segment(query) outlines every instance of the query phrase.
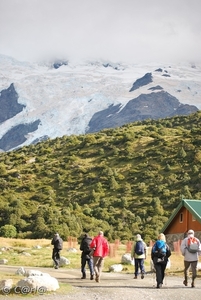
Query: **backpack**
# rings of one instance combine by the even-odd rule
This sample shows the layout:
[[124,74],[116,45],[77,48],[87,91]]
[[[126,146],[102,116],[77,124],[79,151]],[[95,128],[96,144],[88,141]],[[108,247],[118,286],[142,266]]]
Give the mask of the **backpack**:
[[154,256],[155,256],[159,258],[164,258],[166,255],[167,249],[166,247],[166,243],[165,242],[161,240],[157,240],[153,247],[153,251],[152,249]]
[[137,255],[141,255],[144,254],[144,245],[143,241],[137,241],[135,247],[135,252]]
[[58,250],[62,250],[63,248],[63,242],[62,238],[59,237],[56,241],[56,247]]
[[90,238],[85,238],[83,241],[83,251],[85,254],[89,254],[92,250],[90,247],[90,246],[92,239]]
[[188,238],[187,244],[187,248],[190,253],[195,253],[199,251],[199,243],[197,239],[198,238],[193,237],[189,237],[191,238]]

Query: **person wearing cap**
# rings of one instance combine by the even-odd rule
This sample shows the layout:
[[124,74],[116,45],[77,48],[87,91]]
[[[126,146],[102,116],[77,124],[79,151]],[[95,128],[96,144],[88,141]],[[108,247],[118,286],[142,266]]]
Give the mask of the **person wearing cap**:
[[[191,267],[192,273],[192,279],[191,286],[192,288],[195,287],[195,279],[197,276],[197,271],[198,255],[200,255],[201,253],[201,247],[199,239],[195,238],[194,236],[194,232],[191,228],[187,233],[187,237],[183,239],[183,240],[180,247],[181,252],[184,257],[184,279],[183,284],[186,286],[188,286],[188,272],[190,267]],[[188,240],[190,239],[193,238],[196,242],[198,245],[199,251],[193,253],[188,250]]]
[[108,255],[109,251],[109,245],[107,240],[104,236],[104,235],[103,231],[99,231],[98,235],[92,239],[92,241],[90,245],[90,248],[94,250],[93,253],[93,263],[95,275],[95,280],[96,282],[100,282],[100,278],[103,266],[104,266],[104,258]]
[[[134,257],[135,264],[134,269],[135,267],[134,275],[134,279],[137,279],[139,272],[140,269],[141,273],[141,279],[143,279],[145,274],[144,260],[146,259],[146,250],[147,246],[145,242],[142,239],[140,234],[137,234],[136,236],[136,240],[133,244],[131,251],[131,259],[133,260]],[[136,247],[137,243],[139,243],[139,247]]]

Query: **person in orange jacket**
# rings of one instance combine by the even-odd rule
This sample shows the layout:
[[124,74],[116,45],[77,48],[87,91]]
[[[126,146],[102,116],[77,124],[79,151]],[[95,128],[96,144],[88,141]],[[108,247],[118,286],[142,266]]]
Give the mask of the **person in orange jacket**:
[[104,258],[108,255],[109,251],[109,246],[108,242],[104,236],[103,231],[99,231],[98,235],[92,239],[90,246],[93,250],[93,263],[95,275],[95,280],[96,282],[100,282],[100,278],[101,274],[104,264]]

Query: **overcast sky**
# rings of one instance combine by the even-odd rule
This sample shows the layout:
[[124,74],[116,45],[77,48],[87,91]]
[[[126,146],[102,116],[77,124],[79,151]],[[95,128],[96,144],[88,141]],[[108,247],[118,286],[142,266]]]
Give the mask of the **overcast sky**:
[[118,62],[122,61],[134,63],[143,62],[180,62],[187,61],[192,63],[201,62],[201,0],[0,0],[0,54],[8,55],[21,60],[30,60],[55,58],[78,59],[103,59]]

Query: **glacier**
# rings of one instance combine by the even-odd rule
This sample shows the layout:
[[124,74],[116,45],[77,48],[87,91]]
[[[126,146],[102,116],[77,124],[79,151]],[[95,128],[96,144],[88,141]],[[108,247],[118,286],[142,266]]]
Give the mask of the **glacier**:
[[[96,112],[106,109],[111,105],[121,105],[122,109],[130,100],[135,98],[142,94],[152,93],[155,86],[161,86],[167,92],[178,99],[183,104],[189,104],[194,105],[201,110],[201,66],[190,64],[173,64],[165,65],[161,63],[139,64],[134,64],[116,63],[105,61],[97,61],[69,62],[54,69],[54,62],[38,62],[32,63],[19,61],[11,57],[0,55],[0,60],[1,70],[0,91],[7,88],[13,83],[16,91],[19,97],[17,102],[25,106],[23,110],[12,118],[8,119],[0,124],[0,139],[12,128],[20,124],[24,124],[40,120],[40,124],[37,130],[26,135],[27,139],[21,146],[30,144],[44,136],[52,138],[60,137],[64,135],[81,134],[85,134],[87,130],[89,122]],[[151,71],[154,80],[148,84],[130,92],[129,91],[135,81]]]

